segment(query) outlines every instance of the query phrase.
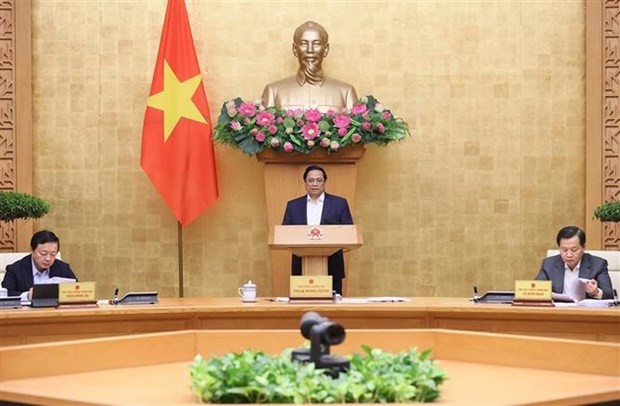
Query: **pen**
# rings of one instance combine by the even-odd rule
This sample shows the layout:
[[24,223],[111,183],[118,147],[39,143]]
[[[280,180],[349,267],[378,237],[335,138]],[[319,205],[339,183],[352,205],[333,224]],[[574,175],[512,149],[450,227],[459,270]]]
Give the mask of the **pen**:
[[119,290],[117,286],[114,291],[113,297],[112,304],[117,304],[118,302],[118,292]]

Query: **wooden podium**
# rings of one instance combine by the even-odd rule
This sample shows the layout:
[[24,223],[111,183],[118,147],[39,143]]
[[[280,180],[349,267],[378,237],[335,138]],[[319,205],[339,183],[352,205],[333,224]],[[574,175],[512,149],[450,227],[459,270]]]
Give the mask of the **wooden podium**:
[[293,254],[302,257],[302,275],[328,275],[328,257],[341,249],[348,251],[358,248],[363,244],[362,238],[355,225],[320,225],[316,226],[302,225],[294,225],[290,226],[276,225],[268,245],[275,250],[288,250]]
[[[274,226],[282,224],[283,215],[288,201],[299,196],[306,194],[302,177],[306,167],[313,164],[317,164],[323,167],[328,173],[328,180],[326,184],[326,192],[338,195],[347,199],[352,214],[355,221],[355,203],[357,171],[357,163],[363,158],[365,151],[364,145],[358,144],[329,155],[325,150],[319,150],[307,155],[296,153],[277,153],[271,150],[264,151],[257,155],[257,159],[264,164],[264,177],[267,208],[268,230],[273,230]],[[285,250],[279,250],[271,249],[272,295],[277,296],[287,296],[289,292],[289,277],[291,270],[290,254]],[[345,268],[349,269],[347,265],[349,260],[348,256],[345,252]],[[343,282],[343,292],[346,292],[347,278]]]

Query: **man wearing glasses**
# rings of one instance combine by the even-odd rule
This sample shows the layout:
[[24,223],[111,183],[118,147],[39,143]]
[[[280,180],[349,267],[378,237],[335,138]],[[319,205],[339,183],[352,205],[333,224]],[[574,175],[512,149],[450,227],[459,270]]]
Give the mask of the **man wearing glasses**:
[[[340,224],[349,225],[353,224],[352,216],[346,199],[338,196],[325,193],[325,186],[327,179],[327,174],[321,166],[311,165],[304,170],[303,178],[307,195],[295,199],[288,202],[286,208],[282,224],[287,225],[335,225]],[[333,276],[333,288],[337,293],[342,294],[342,280],[345,276],[343,251],[339,250],[328,258],[328,274]],[[292,263],[292,275],[301,275],[301,258],[293,254]]]
[[50,278],[57,277],[69,278],[77,280],[76,276],[71,269],[68,263],[56,259],[59,249],[59,239],[52,231],[42,230],[33,234],[31,241],[31,254],[26,256],[20,260],[6,267],[6,273],[2,282],[2,287],[7,288],[9,296],[21,296],[22,300],[31,300],[32,287],[36,284],[46,283]]

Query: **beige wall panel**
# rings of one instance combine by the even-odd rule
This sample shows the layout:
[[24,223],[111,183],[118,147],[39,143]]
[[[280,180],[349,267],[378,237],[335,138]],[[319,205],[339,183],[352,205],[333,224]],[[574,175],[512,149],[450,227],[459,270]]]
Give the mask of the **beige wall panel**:
[[[580,224],[584,219],[585,81],[585,7],[583,1],[488,1],[300,2],[291,1],[251,2],[186,0],[213,121],[217,118],[221,104],[231,97],[258,98],[266,83],[293,73],[296,64],[289,47],[294,27],[309,18],[321,22],[330,34],[331,50],[324,66],[328,75],[354,83],[359,95],[372,94],[410,123],[414,137],[387,148],[370,147],[359,165],[355,220],[363,227],[365,245],[351,255],[349,295],[470,295],[473,283],[481,289],[512,289],[513,279],[533,277],[546,250],[554,245],[555,231],[564,224]],[[56,230],[61,238],[63,255],[83,280],[97,280],[99,297],[108,297],[116,285],[122,290],[158,289],[164,297],[177,295],[177,224],[139,166],[142,122],[165,12],[165,1],[45,1],[33,1],[33,128],[35,193],[51,202],[53,211],[36,225]],[[236,288],[248,278],[259,284],[259,295],[270,295],[270,264],[262,162],[220,145],[216,151],[221,198],[185,230],[185,296],[235,296]]]

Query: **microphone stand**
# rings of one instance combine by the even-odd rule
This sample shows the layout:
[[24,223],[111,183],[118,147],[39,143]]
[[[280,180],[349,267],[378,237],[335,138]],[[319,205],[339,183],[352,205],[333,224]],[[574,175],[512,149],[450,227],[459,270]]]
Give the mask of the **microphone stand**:
[[620,306],[620,302],[618,298],[618,295],[616,289],[613,289],[614,297],[613,301],[608,304],[609,307],[613,307]]

